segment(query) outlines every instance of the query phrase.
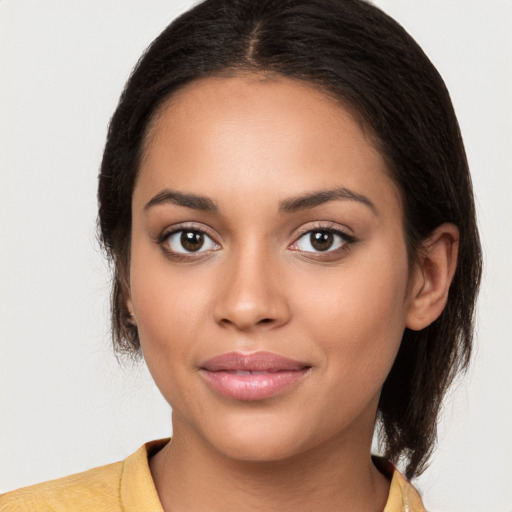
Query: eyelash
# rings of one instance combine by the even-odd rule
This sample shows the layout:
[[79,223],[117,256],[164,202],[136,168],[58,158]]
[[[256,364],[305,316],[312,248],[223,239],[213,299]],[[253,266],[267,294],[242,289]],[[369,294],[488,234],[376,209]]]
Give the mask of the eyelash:
[[[290,246],[292,249],[300,253],[307,258],[326,261],[339,258],[344,253],[350,249],[350,246],[357,242],[357,239],[353,236],[338,228],[330,224],[325,224],[306,229],[299,234]],[[306,237],[315,233],[325,233],[333,235],[340,238],[340,245],[333,249],[329,248],[324,251],[319,250],[315,251],[306,251],[292,248],[300,241]]]
[[[350,246],[357,242],[356,238],[340,229],[331,225],[319,225],[312,228],[306,229],[300,233],[288,247],[290,250],[298,252],[307,258],[322,260],[336,259],[349,250]],[[193,261],[201,258],[212,252],[217,251],[220,246],[202,227],[192,225],[187,225],[183,226],[178,226],[169,231],[165,231],[154,241],[161,246],[166,255],[176,261]],[[173,250],[165,245],[173,236],[189,232],[199,234],[206,238],[218,248],[203,250],[201,246],[198,251],[187,251],[186,249],[182,252]],[[300,249],[294,248],[299,242],[307,236],[311,236],[314,233],[325,233],[333,235],[340,238],[339,246],[334,249],[328,248],[324,251],[320,250],[314,251],[305,251]]]
[[214,239],[214,238],[207,233],[204,228],[193,225],[182,225],[167,231],[165,231],[156,239],[156,243],[161,246],[166,255],[176,261],[190,261],[200,259],[209,253],[218,250],[217,248],[208,250],[188,251],[184,250],[183,252],[174,251],[169,247],[164,246],[173,236],[185,233],[194,233],[199,234],[208,239],[214,244],[219,247],[221,246]]

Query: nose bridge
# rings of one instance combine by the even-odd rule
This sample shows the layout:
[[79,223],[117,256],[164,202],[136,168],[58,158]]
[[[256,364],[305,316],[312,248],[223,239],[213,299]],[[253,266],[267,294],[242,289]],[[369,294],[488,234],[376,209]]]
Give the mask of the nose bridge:
[[280,275],[280,258],[261,242],[254,240],[240,246],[237,250],[233,250],[224,263],[224,268],[220,275],[219,291],[215,306],[215,313],[216,321],[224,326],[231,325],[241,330],[249,330],[257,327],[281,325],[289,320],[289,309],[285,291]]

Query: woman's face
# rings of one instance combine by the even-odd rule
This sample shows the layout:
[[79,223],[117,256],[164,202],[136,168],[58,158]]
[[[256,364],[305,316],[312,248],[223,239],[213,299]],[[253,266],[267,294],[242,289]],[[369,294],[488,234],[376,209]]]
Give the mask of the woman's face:
[[280,77],[271,80],[249,74],[226,78],[209,78],[193,82],[172,97],[152,123],[133,197],[129,306],[137,324],[144,356],[155,382],[172,407],[174,436],[188,438],[230,457],[246,460],[278,460],[327,443],[358,443],[369,449],[380,390],[395,358],[408,317],[409,268],[404,237],[400,196],[380,156],[349,112],[307,84]]

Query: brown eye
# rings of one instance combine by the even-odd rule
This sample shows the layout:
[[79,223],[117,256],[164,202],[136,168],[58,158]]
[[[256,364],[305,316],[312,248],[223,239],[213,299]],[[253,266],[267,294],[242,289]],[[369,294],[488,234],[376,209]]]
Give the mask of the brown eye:
[[177,254],[204,253],[220,249],[220,246],[209,236],[200,230],[190,229],[181,229],[163,237],[161,243],[165,245],[167,251]]
[[183,231],[181,235],[180,240],[181,244],[185,250],[191,252],[195,252],[202,248],[204,244],[204,236],[202,233],[194,231]]
[[346,247],[355,242],[355,240],[353,236],[345,234],[340,230],[330,228],[328,229],[315,229],[306,232],[293,243],[290,248],[305,254],[306,253],[318,254],[321,253],[333,253],[339,249]]
[[325,251],[331,248],[334,242],[334,235],[332,232],[324,231],[314,231],[316,232],[311,232],[310,237],[310,241],[311,245],[315,250],[320,251]]

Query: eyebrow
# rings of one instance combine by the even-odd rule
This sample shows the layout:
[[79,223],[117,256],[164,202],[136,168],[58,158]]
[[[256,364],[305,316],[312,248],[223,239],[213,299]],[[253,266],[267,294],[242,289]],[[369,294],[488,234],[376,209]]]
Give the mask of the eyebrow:
[[165,189],[153,197],[144,207],[145,211],[154,206],[162,204],[170,203],[189,208],[204,211],[218,211],[218,209],[214,202],[208,197],[174,191],[167,189]]
[[350,200],[358,202],[370,208],[375,215],[377,215],[377,209],[374,203],[367,197],[344,187],[341,187],[329,190],[322,190],[298,196],[281,202],[279,210],[283,213],[290,213],[319,206],[328,202],[336,200]]
[[[354,192],[344,187],[340,187],[332,190],[322,190],[309,193],[285,200],[280,203],[279,210],[283,213],[291,213],[302,210],[313,208],[334,200],[350,200],[358,202],[370,208],[375,215],[377,215],[377,209],[372,201],[364,195]],[[174,191],[166,189],[155,195],[144,207],[144,211],[156,205],[170,203],[189,208],[204,211],[218,212],[216,204],[208,197]]]

